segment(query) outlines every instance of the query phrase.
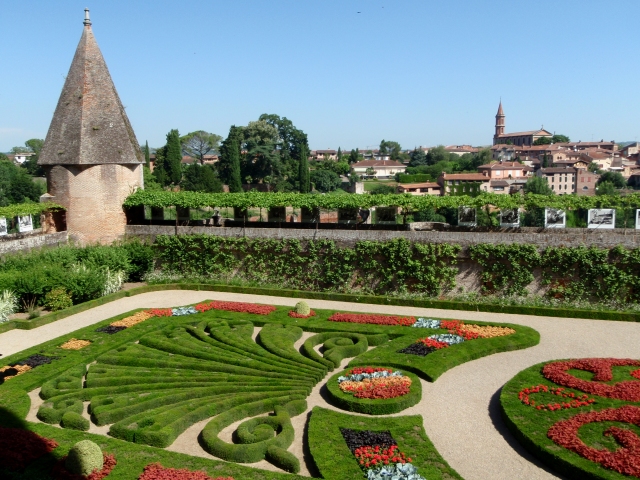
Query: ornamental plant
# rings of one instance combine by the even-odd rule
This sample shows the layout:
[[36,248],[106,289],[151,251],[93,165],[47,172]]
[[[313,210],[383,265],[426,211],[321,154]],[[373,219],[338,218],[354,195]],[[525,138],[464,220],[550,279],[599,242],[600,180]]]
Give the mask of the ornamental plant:
[[63,287],[58,287],[51,290],[45,295],[44,302],[44,306],[52,311],[56,311],[64,309],[73,306],[73,301],[71,296]]
[[69,452],[65,462],[65,466],[68,471],[74,474],[86,476],[90,475],[93,471],[101,471],[104,464],[103,454],[99,446],[95,443],[89,440],[82,440],[74,445]]
[[9,290],[4,290],[0,295],[0,323],[8,321],[8,317],[13,314],[17,310],[18,306],[18,299],[14,292]]
[[146,465],[143,472],[138,478],[138,480],[235,480],[231,477],[218,477],[212,478],[202,471],[192,471],[185,469],[166,468],[158,463]]
[[409,393],[412,381],[409,377],[405,376],[399,371],[392,371],[391,369],[376,367],[356,367],[349,372],[346,376],[339,376],[338,381],[340,390],[346,393],[351,393],[355,398],[376,399],[385,399],[394,398],[405,395]]
[[327,320],[335,322],[358,323],[384,325],[395,325],[410,326],[415,323],[415,317],[388,316],[384,315],[368,314],[338,313],[335,313]]
[[269,305],[264,305],[240,302],[218,301],[214,301],[209,303],[201,303],[196,305],[195,309],[200,312],[204,312],[212,309],[245,313],[249,313],[261,315],[267,315],[276,310],[276,307]]

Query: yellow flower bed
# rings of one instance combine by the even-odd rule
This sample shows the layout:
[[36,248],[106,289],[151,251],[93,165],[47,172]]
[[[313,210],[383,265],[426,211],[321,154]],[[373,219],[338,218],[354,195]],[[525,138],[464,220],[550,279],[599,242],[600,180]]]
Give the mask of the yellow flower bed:
[[464,324],[459,327],[461,331],[476,333],[481,338],[489,338],[509,335],[517,333],[514,329],[506,327],[490,326],[483,326],[472,324]]
[[15,366],[8,366],[2,367],[0,368],[0,372],[3,372],[7,370],[12,368],[16,369],[18,373],[15,375],[4,377],[5,381],[19,375],[23,374],[32,369],[33,368],[27,365],[17,365]]
[[73,350],[79,350],[91,344],[91,342],[86,340],[81,340],[73,338],[61,345],[60,348],[64,349]]
[[152,317],[153,315],[145,311],[141,311],[133,315],[117,321],[111,323],[110,325],[116,327],[130,327],[142,322]]

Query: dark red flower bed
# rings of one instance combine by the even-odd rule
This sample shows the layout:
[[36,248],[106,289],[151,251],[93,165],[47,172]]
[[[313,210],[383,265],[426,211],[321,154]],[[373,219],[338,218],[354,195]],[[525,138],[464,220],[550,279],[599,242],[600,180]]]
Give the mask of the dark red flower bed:
[[209,476],[205,472],[199,471],[191,471],[184,469],[165,468],[160,463],[155,463],[146,466],[142,474],[138,478],[138,480],[235,480],[231,477],[216,477],[215,479]]
[[57,462],[52,471],[53,477],[57,480],[101,480],[109,475],[117,463],[117,462],[114,456],[103,453],[103,461],[104,463],[102,471],[95,471],[87,476],[73,474],[67,471],[65,467],[66,456],[62,458],[59,462]]
[[329,317],[328,321],[339,322],[370,324],[385,325],[394,325],[409,326],[413,325],[416,321],[414,317],[389,316],[383,315],[367,314],[339,313],[335,313]]
[[422,344],[430,348],[433,348],[437,350],[444,348],[448,348],[449,344],[445,342],[441,342],[427,337],[427,338],[420,339],[416,342]]
[[640,477],[640,437],[630,430],[613,426],[607,429],[604,434],[613,437],[622,447],[614,452],[604,449],[596,449],[585,444],[578,436],[578,429],[584,425],[595,422],[620,422],[632,424],[640,427],[640,407],[627,405],[619,408],[579,414],[569,419],[558,422],[550,428],[547,435],[555,443],[607,468],[625,475]]
[[367,430],[355,430],[344,428],[340,428],[341,433],[348,447],[352,453],[355,453],[356,449],[370,445],[378,445],[383,448],[388,448],[397,444],[389,431],[384,431],[378,432]]
[[310,309],[310,313],[307,315],[298,314],[298,313],[292,310],[288,312],[288,316],[294,318],[309,318],[315,316],[317,316],[316,315],[315,311],[311,310]]
[[154,308],[152,309],[146,310],[146,314],[147,313],[155,317],[169,317],[173,315],[172,309],[171,308],[163,309],[158,308]]
[[435,347],[430,347],[420,342],[414,343],[398,351],[398,353],[410,354],[424,357],[433,352],[437,350]]
[[[547,379],[557,384],[567,387],[577,389],[583,392],[604,397],[635,402],[640,401],[640,381],[623,381],[613,384],[599,383],[611,381],[613,377],[612,366],[633,366],[640,365],[640,361],[630,359],[589,358],[549,363],[543,367],[542,372]],[[584,370],[594,374],[591,381],[579,379],[568,373],[570,369]],[[636,370],[631,373],[635,378],[640,378],[640,370]]]
[[12,470],[22,470],[36,459],[46,454],[51,452],[58,447],[58,443],[52,440],[42,437],[37,434],[23,429],[7,428],[0,427],[0,465]]
[[203,312],[213,309],[220,310],[263,315],[267,315],[276,310],[276,307],[269,305],[262,305],[249,303],[237,302],[214,301],[209,303],[202,303],[195,305],[195,309],[202,313]]
[[120,326],[113,326],[109,325],[109,326],[102,327],[95,330],[97,332],[110,334],[111,335],[119,332],[126,329],[128,327]]
[[[578,408],[595,403],[595,399],[590,399],[587,394],[581,395],[576,395],[573,393],[567,393],[564,388],[560,387],[556,388],[550,388],[545,385],[539,385],[526,388],[519,392],[519,398],[523,404],[534,407],[538,410],[547,410],[552,411],[571,408]],[[541,392],[553,394],[570,400],[562,403],[536,404],[536,401],[530,399],[529,395]]]

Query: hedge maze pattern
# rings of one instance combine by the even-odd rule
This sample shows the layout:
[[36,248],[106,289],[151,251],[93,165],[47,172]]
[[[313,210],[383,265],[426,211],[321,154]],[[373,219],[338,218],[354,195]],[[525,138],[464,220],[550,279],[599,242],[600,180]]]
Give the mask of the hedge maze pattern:
[[[307,398],[314,387],[340,366],[344,359],[354,357],[349,365],[368,364],[401,368],[427,380],[435,379],[441,372],[470,359],[500,351],[526,347],[538,343],[537,331],[515,325],[517,333],[511,336],[476,341],[422,358],[398,353],[399,348],[413,343],[425,333],[421,329],[402,326],[339,324],[327,320],[333,312],[317,310],[317,316],[303,319],[289,317],[287,307],[280,307],[267,315],[215,310],[184,316],[156,316],[112,334],[101,333],[108,320],[22,353],[41,352],[58,356],[52,362],[0,385],[0,408],[16,386],[15,396],[41,386],[40,395],[44,402],[37,411],[37,418],[44,423],[87,432],[91,424],[83,414],[84,402],[88,402],[92,421],[99,426],[109,426],[109,436],[142,446],[166,448],[192,425],[209,419],[199,438],[203,448],[215,457],[231,462],[252,463],[266,460],[282,470],[295,473],[300,470],[299,459],[287,450],[295,439],[291,418],[308,411]],[[415,376],[412,395],[387,400],[377,408],[374,400],[363,402],[343,401],[334,397],[334,405],[345,410],[379,415],[400,411],[421,400],[420,381]],[[87,339],[92,343],[79,350],[66,350],[59,348],[72,336]],[[232,434],[233,442],[224,441],[218,436],[225,428],[242,421]],[[297,350],[296,344],[305,332],[313,332]],[[254,341],[254,326],[263,326]],[[435,452],[434,462],[447,465]],[[400,422],[399,416],[384,422]]]

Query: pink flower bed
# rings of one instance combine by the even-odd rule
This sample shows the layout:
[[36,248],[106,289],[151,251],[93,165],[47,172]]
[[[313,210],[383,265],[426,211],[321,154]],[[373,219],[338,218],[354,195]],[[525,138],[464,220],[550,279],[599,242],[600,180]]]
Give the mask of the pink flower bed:
[[370,324],[385,325],[394,325],[409,326],[413,325],[417,320],[413,317],[389,316],[383,315],[367,314],[339,313],[335,313],[329,317],[328,321],[339,322]]
[[165,468],[160,463],[155,463],[146,466],[142,474],[138,478],[138,480],[235,480],[231,477],[216,477],[215,479],[209,476],[205,472],[199,471],[191,471],[184,469]]
[[292,310],[288,312],[288,316],[292,318],[309,318],[315,316],[317,316],[316,315],[315,311],[311,310],[310,309],[310,313],[307,315],[298,314],[298,313]]
[[195,305],[195,309],[202,313],[212,309],[262,315],[267,315],[276,310],[276,307],[269,305],[262,305],[249,303],[237,302],[215,301],[208,303],[202,303]]
[[36,459],[46,454],[51,452],[58,447],[58,443],[53,440],[48,439],[27,430],[12,428],[6,428],[0,427],[0,465],[8,468],[12,470],[22,470]]

